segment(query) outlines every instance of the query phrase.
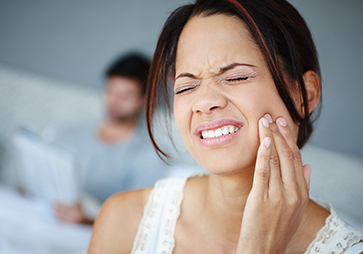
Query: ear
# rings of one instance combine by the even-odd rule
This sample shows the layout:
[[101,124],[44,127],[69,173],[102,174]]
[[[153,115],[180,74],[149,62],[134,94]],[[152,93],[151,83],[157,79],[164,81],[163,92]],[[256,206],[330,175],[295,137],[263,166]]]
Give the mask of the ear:
[[[309,114],[311,114],[314,109],[315,109],[319,102],[321,93],[321,88],[319,79],[314,71],[310,70],[303,74],[303,79],[307,96],[307,97],[309,104]],[[304,112],[304,105],[302,102],[301,107],[302,112]]]

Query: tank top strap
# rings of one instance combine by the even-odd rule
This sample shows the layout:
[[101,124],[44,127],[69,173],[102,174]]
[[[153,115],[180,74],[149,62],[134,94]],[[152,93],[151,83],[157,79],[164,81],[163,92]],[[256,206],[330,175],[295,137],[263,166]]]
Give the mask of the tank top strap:
[[156,182],[155,186],[151,192],[147,203],[144,208],[144,212],[136,235],[131,253],[135,254],[154,253],[172,253],[175,243],[174,233],[177,220],[180,214],[180,206],[183,199],[183,192],[186,181],[189,177],[183,178],[168,178],[162,179]]

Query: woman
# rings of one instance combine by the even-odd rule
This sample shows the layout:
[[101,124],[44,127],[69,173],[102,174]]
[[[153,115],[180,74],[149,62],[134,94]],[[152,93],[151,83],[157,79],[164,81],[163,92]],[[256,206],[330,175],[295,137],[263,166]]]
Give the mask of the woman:
[[331,208],[325,209],[308,198],[310,166],[303,166],[299,150],[307,141],[312,131],[311,117],[320,100],[320,74],[316,51],[309,31],[304,21],[296,10],[284,0],[239,0],[224,0],[214,1],[200,0],[194,4],[181,7],[171,14],[161,33],[155,53],[150,76],[150,86],[147,112],[149,132],[156,148],[165,155],[158,147],[153,138],[151,122],[157,103],[158,85],[163,85],[166,99],[170,85],[174,90],[174,115],[179,131],[188,150],[198,163],[210,172],[208,176],[161,180],[152,188],[115,195],[106,202],[96,222],[88,253],[348,253],[350,247],[361,248],[363,237],[359,232],[343,223]]

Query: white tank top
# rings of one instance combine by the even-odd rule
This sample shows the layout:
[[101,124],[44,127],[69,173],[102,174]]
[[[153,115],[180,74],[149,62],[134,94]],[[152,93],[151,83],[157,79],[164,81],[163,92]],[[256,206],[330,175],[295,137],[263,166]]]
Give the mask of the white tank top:
[[[139,226],[138,231],[133,244],[132,254],[172,254],[175,244],[174,233],[177,220],[180,214],[180,206],[183,199],[183,192],[186,181],[189,177],[184,178],[169,178],[158,180],[150,194],[149,199],[144,209],[144,213]],[[327,205],[326,208],[330,210],[331,214],[326,220],[326,224],[318,233],[316,238],[309,246],[307,250],[304,254],[320,253],[349,254],[355,254],[363,251],[363,242],[357,243],[363,239],[362,234],[339,218],[331,207]],[[355,245],[351,248],[354,243]]]

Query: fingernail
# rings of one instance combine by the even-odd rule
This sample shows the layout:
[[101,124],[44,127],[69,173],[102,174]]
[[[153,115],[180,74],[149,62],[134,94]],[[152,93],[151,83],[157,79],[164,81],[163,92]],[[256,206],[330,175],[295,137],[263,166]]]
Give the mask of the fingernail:
[[267,128],[269,128],[269,124],[267,120],[264,118],[261,119],[263,125]]
[[277,121],[279,125],[285,127],[287,124],[286,120],[283,118],[279,118]]
[[271,141],[271,139],[267,137],[266,139],[265,137],[264,143],[266,148],[270,147]]
[[272,123],[273,121],[271,116],[269,115],[271,114],[265,114],[264,117],[265,118],[267,119],[269,123]]

